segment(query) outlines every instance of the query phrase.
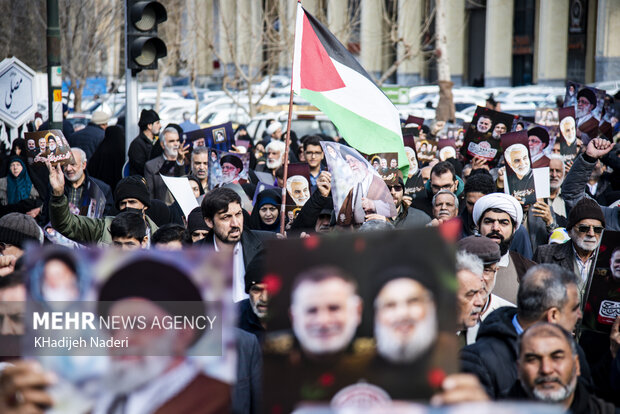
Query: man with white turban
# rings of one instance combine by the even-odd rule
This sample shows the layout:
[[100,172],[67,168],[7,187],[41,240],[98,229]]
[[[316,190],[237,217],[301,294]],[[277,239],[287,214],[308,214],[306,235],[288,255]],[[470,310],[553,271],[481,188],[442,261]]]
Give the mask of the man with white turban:
[[498,268],[496,278],[496,284],[493,290],[494,294],[512,303],[516,303],[519,280],[528,269],[536,264],[517,253],[509,250],[516,231],[520,226],[523,219],[523,211],[520,203],[512,196],[502,193],[492,193],[482,197],[476,201],[472,213],[474,221],[480,234],[489,238],[498,243],[502,257],[498,263]]
[[280,122],[276,121],[273,121],[266,129],[266,133],[270,138],[272,140],[278,140],[278,141],[282,139],[283,130],[283,126]]

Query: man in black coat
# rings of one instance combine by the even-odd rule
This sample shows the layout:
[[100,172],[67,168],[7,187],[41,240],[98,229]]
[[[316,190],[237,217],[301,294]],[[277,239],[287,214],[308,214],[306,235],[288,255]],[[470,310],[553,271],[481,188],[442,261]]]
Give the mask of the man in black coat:
[[92,116],[90,121],[86,127],[74,133],[69,137],[67,137],[68,142],[72,148],[80,148],[85,152],[87,159],[90,159],[103,140],[109,119],[109,115],[103,111],[95,111]]
[[[528,327],[542,321],[558,324],[568,331],[572,332],[577,322],[582,318],[578,288],[578,280],[574,273],[565,270],[556,265],[545,264],[533,267],[522,277],[517,299],[517,308],[507,307],[500,308],[491,313],[482,323],[479,329],[476,342],[463,348],[460,357],[462,365],[462,371],[475,374],[491,398],[496,399],[508,392],[517,379],[517,367],[516,363],[518,355],[517,338]],[[581,377],[591,389],[592,385],[590,370],[583,352],[579,347],[579,354],[581,366]]]
[[207,193],[202,202],[201,207],[205,222],[211,230],[205,238],[197,243],[202,245],[213,246],[216,251],[221,251],[232,253],[233,259],[233,301],[238,302],[249,297],[245,290],[245,272],[254,257],[263,252],[263,241],[276,238],[275,233],[255,230],[245,228],[240,196],[233,190],[229,188],[219,187]]
[[140,133],[131,143],[128,151],[129,167],[129,175],[139,175],[144,176],[144,168],[146,163],[151,157],[151,151],[157,142],[157,136],[161,128],[160,119],[157,113],[153,110],[148,110],[144,109],[141,113],[138,125],[140,129]]

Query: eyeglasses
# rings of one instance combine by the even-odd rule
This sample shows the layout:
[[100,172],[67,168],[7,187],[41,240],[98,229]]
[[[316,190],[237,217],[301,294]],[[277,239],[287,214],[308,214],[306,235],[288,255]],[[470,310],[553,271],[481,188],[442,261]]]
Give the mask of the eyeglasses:
[[593,229],[594,233],[599,234],[601,234],[604,228],[605,227],[600,226],[584,225],[578,225],[577,228],[578,232],[583,233],[587,233],[591,229]]
[[394,190],[395,192],[399,192],[403,190],[403,187],[400,185],[388,185],[388,189],[391,191]]

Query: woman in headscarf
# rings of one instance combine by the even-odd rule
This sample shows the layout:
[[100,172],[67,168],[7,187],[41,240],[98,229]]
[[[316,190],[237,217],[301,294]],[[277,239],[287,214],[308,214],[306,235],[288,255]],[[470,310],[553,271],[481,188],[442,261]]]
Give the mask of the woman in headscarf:
[[1,176],[3,177],[9,174],[9,167],[10,159],[14,156],[18,156],[27,164],[27,157],[28,153],[25,139],[21,138],[16,138],[13,142],[11,150],[9,156],[3,155],[2,157]]
[[35,199],[39,198],[39,194],[29,177],[25,162],[18,156],[12,156],[9,161],[9,173],[6,177],[0,178],[0,205],[11,205],[16,204],[23,200],[30,199]]
[[125,159],[125,139],[123,127],[115,126],[108,126],[105,131],[104,139],[94,153],[91,160],[87,161],[87,169],[90,175],[103,181],[110,186],[113,193],[117,184],[122,178],[122,171]]
[[272,189],[267,189],[260,192],[257,196],[250,219],[249,227],[253,230],[260,230],[278,232],[280,227],[280,217],[279,217],[281,202],[281,194],[280,190]]

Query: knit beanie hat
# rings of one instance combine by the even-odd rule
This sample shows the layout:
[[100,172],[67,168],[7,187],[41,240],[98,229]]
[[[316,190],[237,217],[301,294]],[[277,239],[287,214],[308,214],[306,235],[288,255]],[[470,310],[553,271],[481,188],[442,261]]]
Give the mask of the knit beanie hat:
[[116,208],[119,209],[120,200],[121,201],[127,198],[134,198],[138,200],[146,206],[150,208],[151,200],[149,191],[144,178],[138,175],[135,175],[126,177],[119,181],[116,187],[114,197]]
[[187,229],[190,234],[197,230],[205,230],[209,231],[210,229],[206,224],[203,217],[201,207],[197,207],[192,210],[188,216],[187,221]]
[[567,230],[571,230],[578,222],[584,219],[595,219],[601,221],[603,228],[605,225],[605,219],[602,210],[597,202],[587,197],[583,197],[571,210],[568,217]]
[[11,244],[21,248],[26,241],[35,241],[42,245],[43,235],[42,231],[33,218],[25,214],[19,213],[10,213],[0,218],[0,242]]

